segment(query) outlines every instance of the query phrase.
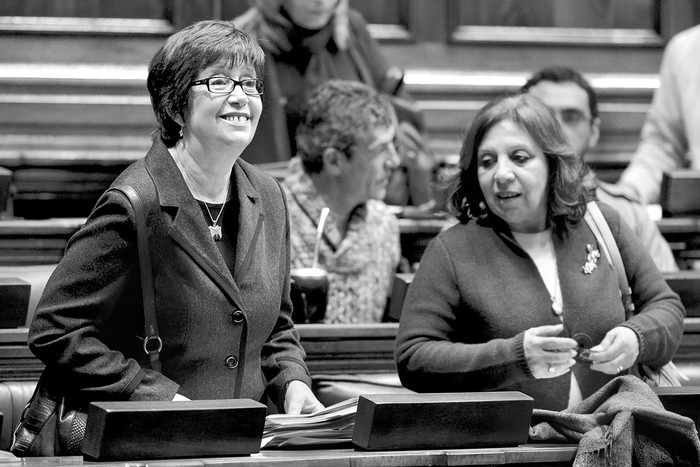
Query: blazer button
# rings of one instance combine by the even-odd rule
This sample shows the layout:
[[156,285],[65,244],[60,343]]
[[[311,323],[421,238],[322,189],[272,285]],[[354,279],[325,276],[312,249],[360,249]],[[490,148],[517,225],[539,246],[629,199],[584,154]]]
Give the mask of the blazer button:
[[243,322],[244,320],[244,314],[241,310],[237,310],[232,313],[231,319],[234,324],[239,324]]
[[230,355],[232,356],[228,356],[225,360],[225,364],[227,368],[231,369],[235,369],[238,365],[238,359],[236,356]]

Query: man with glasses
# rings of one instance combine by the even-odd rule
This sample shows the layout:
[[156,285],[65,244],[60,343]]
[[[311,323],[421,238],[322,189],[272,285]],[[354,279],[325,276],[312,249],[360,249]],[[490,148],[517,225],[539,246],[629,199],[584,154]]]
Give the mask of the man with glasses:
[[[521,90],[541,99],[551,110],[557,118],[576,153],[585,161],[586,154],[597,145],[600,135],[600,119],[598,114],[597,97],[589,82],[577,71],[567,67],[551,67],[542,69],[529,78]],[[615,208],[638,235],[661,271],[674,271],[678,270],[672,251],[655,224],[649,216],[644,205],[626,196],[627,191],[615,185],[599,181],[592,172],[586,183],[594,192],[598,200]]]

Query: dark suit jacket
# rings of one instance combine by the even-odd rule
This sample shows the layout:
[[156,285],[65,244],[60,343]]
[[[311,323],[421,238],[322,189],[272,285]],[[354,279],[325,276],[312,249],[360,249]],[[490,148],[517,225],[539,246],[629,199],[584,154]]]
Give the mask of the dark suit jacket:
[[137,362],[145,359],[138,336],[143,336],[143,312],[133,209],[123,194],[112,190],[102,196],[82,229],[71,238],[64,256],[46,286],[29,333],[30,348],[47,366],[47,378],[59,383],[64,390],[97,399],[170,399],[178,392],[193,399],[246,398],[261,400],[266,388],[276,405],[282,403],[286,384],[295,378],[310,384],[305,355],[290,317],[289,282],[289,227],[285,195],[274,178],[239,159],[234,166],[232,180],[237,186],[240,210],[234,275],[230,273],[208,230],[202,213],[165,146],[157,140],[145,158],[131,165],[113,184],[131,184],[145,201],[153,272],[157,320],[163,347],[161,354],[162,375]]

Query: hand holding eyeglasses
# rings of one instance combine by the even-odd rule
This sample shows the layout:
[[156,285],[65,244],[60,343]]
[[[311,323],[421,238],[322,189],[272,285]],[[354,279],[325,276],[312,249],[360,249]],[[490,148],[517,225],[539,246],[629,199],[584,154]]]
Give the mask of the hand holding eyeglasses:
[[589,349],[588,358],[591,363],[591,369],[607,374],[615,375],[632,366],[636,361],[639,355],[639,340],[636,333],[631,329],[623,326],[619,326],[610,330],[599,344]]

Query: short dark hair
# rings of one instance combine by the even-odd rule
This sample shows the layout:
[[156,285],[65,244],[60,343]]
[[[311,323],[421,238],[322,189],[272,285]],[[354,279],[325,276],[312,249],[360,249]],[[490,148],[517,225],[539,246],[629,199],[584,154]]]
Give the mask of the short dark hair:
[[299,156],[306,172],[311,174],[323,171],[323,153],[328,148],[333,148],[345,154],[348,158],[352,157],[352,148],[356,143],[358,136],[364,136],[377,127],[393,127],[395,123],[395,114],[390,102],[378,92],[364,83],[344,80],[329,80],[315,87],[307,97],[302,120],[296,131],[296,140]]
[[264,67],[264,53],[254,38],[236,28],[232,22],[217,20],[208,20],[195,23],[173,34],[156,52],[150,62],[147,85],[155,115],[159,126],[156,132],[167,147],[173,146],[178,141],[181,127],[172,117],[179,115],[185,117],[189,109],[189,92],[190,84],[203,69],[222,60],[227,60],[230,66],[250,65],[255,69],[257,76],[262,79]]
[[466,223],[473,217],[490,217],[490,213],[484,199],[478,180],[478,160],[476,156],[480,145],[489,130],[501,121],[510,121],[528,133],[533,140],[542,150],[547,160],[549,168],[549,194],[547,202],[547,216],[555,234],[564,235],[567,223],[577,223],[584,214],[587,194],[581,181],[587,172],[586,166],[582,164],[565,137],[557,120],[548,108],[538,99],[527,94],[501,96],[491,101],[478,112],[467,133],[460,152],[459,172],[454,181],[451,198],[451,205],[461,222]]
[[533,74],[521,88],[520,92],[527,92],[530,88],[543,81],[549,81],[557,83],[572,82],[576,84],[584,90],[588,94],[589,109],[592,117],[597,118],[599,114],[598,109],[597,96],[590,83],[586,80],[582,74],[572,68],[559,66],[544,68]]

